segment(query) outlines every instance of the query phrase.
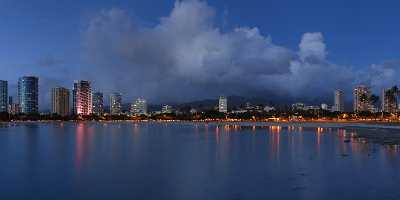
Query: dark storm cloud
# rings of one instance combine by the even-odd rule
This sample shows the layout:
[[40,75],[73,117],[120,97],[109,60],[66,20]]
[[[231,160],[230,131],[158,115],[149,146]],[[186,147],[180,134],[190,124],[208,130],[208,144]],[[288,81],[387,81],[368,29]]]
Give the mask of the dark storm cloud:
[[367,70],[360,72],[357,73],[357,77],[359,78],[359,81],[367,84],[373,86],[374,92],[381,95],[382,89],[391,87],[394,85],[399,85],[400,83],[399,75],[400,73],[400,62],[396,60],[392,60],[390,61],[386,61],[381,64],[372,64]]
[[[95,82],[96,87],[108,92],[115,91],[121,92],[129,99],[140,96],[160,101],[184,101],[201,98],[215,97],[221,94],[232,95],[266,96],[271,97],[277,95],[289,98],[303,98],[319,96],[326,96],[330,98],[334,89],[343,89],[349,92],[354,83],[368,81],[374,86],[380,86],[379,79],[373,77],[369,72],[365,73],[357,72],[346,66],[340,66],[327,61],[327,52],[322,33],[305,33],[300,41],[299,50],[292,50],[274,44],[271,38],[260,33],[259,28],[238,27],[230,31],[222,31],[215,24],[215,10],[203,1],[191,0],[189,1],[177,1],[170,15],[160,19],[160,23],[152,27],[145,27],[135,23],[132,19],[124,10],[116,8],[103,11],[89,22],[84,32],[84,49],[85,65],[91,66],[84,69],[87,77]],[[380,65],[374,65],[369,68],[377,75],[386,78],[395,72]]]

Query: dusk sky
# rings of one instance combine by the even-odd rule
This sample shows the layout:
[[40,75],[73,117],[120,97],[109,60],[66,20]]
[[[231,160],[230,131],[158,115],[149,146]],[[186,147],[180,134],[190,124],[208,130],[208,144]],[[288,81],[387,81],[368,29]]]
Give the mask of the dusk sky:
[[345,90],[347,100],[351,98],[351,87],[361,83],[370,85],[375,93],[380,94],[382,88],[399,84],[400,30],[398,26],[400,1],[349,1],[342,0],[332,1],[254,0],[250,1],[230,0],[198,1],[150,0],[113,1],[109,0],[83,1],[64,1],[44,0],[40,1],[0,0],[0,65],[1,73],[0,78],[10,82],[12,95],[16,94],[15,87],[18,77],[25,75],[37,75],[40,79],[41,104],[47,104],[50,88],[57,86],[72,87],[72,80],[85,79],[92,81],[95,90],[103,91],[106,95],[112,92],[122,92],[125,102],[141,96],[158,103],[174,101],[178,102],[217,97],[222,94],[266,97],[272,100],[282,98],[309,100],[333,101],[333,89]]

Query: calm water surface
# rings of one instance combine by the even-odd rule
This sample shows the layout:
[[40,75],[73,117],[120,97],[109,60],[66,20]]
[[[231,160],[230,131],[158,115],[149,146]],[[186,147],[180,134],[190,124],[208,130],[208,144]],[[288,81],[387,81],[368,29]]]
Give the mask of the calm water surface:
[[177,123],[125,123],[51,123],[7,124],[0,126],[0,199],[38,199],[42,200],[65,199],[160,199],[183,200],[226,199],[230,200],[253,199],[400,199],[400,148],[364,143],[360,141],[344,142],[349,135],[358,133],[338,128],[303,127],[266,124],[259,126],[213,124]]

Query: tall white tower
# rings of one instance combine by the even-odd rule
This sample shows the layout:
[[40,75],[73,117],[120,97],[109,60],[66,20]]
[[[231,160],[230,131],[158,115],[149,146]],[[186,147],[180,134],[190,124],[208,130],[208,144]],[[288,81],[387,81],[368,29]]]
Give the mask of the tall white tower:
[[219,99],[219,112],[223,113],[227,113],[228,112],[227,105],[227,98],[224,96],[220,96]]
[[334,102],[333,111],[336,112],[344,112],[344,93],[340,90],[335,90],[334,93]]

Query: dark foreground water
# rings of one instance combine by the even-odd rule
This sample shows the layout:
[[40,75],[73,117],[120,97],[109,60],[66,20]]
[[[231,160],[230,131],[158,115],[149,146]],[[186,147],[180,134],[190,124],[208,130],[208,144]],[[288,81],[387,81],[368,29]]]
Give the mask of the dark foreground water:
[[172,124],[150,123],[126,123],[47,123],[8,125],[0,125],[0,199],[30,199],[51,200],[58,199],[152,199],[156,200],[169,199],[173,200],[206,199],[230,200],[251,199],[372,199],[400,199],[400,147],[365,143],[361,140],[347,140],[348,136],[357,133],[336,128],[326,128],[290,126],[284,125],[247,126],[229,125],[180,123]]

